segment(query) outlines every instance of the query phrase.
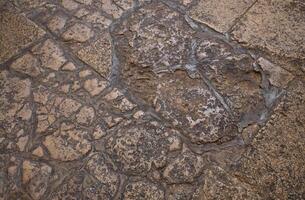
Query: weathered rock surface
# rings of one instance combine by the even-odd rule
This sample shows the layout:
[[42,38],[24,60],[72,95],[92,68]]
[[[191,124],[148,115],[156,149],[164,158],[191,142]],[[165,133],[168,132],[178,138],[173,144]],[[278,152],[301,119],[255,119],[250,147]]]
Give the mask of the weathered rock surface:
[[0,20],[0,63],[7,61],[11,57],[18,53],[24,48],[28,46],[35,41],[41,38],[45,33],[44,31],[35,24],[23,16],[8,10],[2,10],[5,8],[1,9]]
[[295,58],[299,58],[304,59],[305,45],[305,38],[302,36],[305,30],[304,3],[300,1],[290,0],[286,1],[286,0],[277,1],[271,0],[263,1],[265,0],[259,0],[245,15],[238,24],[234,27],[233,34],[238,41],[242,42],[251,47],[258,47],[269,51],[274,54]]
[[202,0],[45,0],[0,1],[0,200],[15,199],[31,200],[36,199],[97,199],[163,200],[255,199],[304,199],[305,165],[304,160],[305,86],[304,39],[304,7],[301,1],[223,0],[218,1]]

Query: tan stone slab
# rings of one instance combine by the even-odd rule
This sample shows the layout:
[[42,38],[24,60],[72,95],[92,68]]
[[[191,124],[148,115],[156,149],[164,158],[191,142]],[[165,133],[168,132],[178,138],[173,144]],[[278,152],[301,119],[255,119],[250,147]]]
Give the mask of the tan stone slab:
[[305,165],[305,156],[304,152],[305,144],[304,131],[305,133],[305,105],[304,101],[305,97],[305,80],[301,78],[292,82],[287,89],[287,93],[283,96],[282,101],[275,109],[267,124],[260,130],[251,143],[251,147],[239,162],[236,175],[246,182],[257,188],[263,199],[303,199],[305,191],[304,183]]
[[111,46],[110,35],[106,32],[103,36],[94,42],[93,42],[88,46],[81,49],[77,52],[77,56],[86,63],[90,65],[98,72],[104,77],[107,78],[109,75],[112,61],[111,50]]
[[238,41],[242,42],[251,47],[259,47],[270,51],[275,54],[288,57],[297,58],[305,58],[305,5],[301,1],[287,0],[259,0],[241,20],[233,30],[233,35]]
[[233,27],[235,20],[239,17],[253,4],[255,0],[217,0],[219,1],[211,0],[200,0],[198,4],[192,8],[191,8],[189,13],[192,18],[198,21],[206,24],[211,27],[217,31],[221,32],[225,32],[229,30],[232,25]]
[[11,57],[17,53],[23,48],[27,47],[31,43],[36,40],[42,37],[46,33],[32,22],[23,16],[15,14],[9,11],[4,11],[0,13],[0,63],[7,61]]

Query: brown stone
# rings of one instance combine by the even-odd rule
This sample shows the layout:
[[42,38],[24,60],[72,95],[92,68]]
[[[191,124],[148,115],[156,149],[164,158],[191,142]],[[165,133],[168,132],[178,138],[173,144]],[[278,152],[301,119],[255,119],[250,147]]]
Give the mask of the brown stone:
[[47,39],[42,45],[38,45],[35,47],[32,50],[34,54],[38,55],[40,60],[42,64],[42,67],[51,69],[56,71],[66,62],[66,58],[64,57],[63,52],[53,40]]
[[243,42],[246,46],[257,47],[264,50],[268,50],[273,53],[278,55],[295,58],[305,58],[305,37],[303,37],[305,29],[305,21],[304,6],[301,1],[287,0],[259,0],[245,15],[235,27],[232,33],[239,42]]
[[77,159],[81,157],[87,153],[91,148],[91,144],[85,139],[87,133],[84,131],[79,130],[72,127],[68,127],[67,128],[65,124],[62,124],[60,129],[55,132],[51,135],[47,136],[43,142],[44,146],[45,145],[49,152],[52,159],[54,159],[64,161],[69,161]]
[[206,24],[212,28],[220,32],[226,32],[236,23],[237,19],[243,15],[251,6],[256,0],[222,0],[218,1],[210,0],[200,0],[197,5],[194,6],[190,9],[189,14],[192,18],[202,23]]
[[107,82],[105,81],[101,81],[96,78],[92,79],[89,79],[85,81],[84,85],[84,89],[90,93],[90,95],[95,96],[101,93],[106,87]]
[[257,200],[262,198],[258,195],[257,195],[256,191],[251,188],[251,185],[249,185],[240,181],[235,177],[231,176],[222,169],[219,167],[214,167],[211,169],[206,171],[205,174],[205,179],[204,184],[200,192],[200,200],[224,199],[253,199],[253,200],[257,199]]
[[164,168],[163,177],[170,183],[177,183],[194,182],[197,177],[201,174],[206,164],[205,160],[203,157],[195,155],[195,154],[185,147],[184,148],[182,154],[181,154],[167,165],[165,169]]
[[80,108],[81,104],[76,101],[77,100],[69,99],[68,98],[66,99],[61,103],[59,107],[60,111],[65,117],[69,117],[74,113]]
[[28,191],[33,199],[39,199],[43,196],[46,191],[48,186],[49,186],[49,182],[51,178],[52,169],[49,165],[42,163],[38,163],[27,160],[23,161],[22,170],[23,174],[22,178],[23,184],[25,184],[28,190]]
[[35,77],[39,75],[41,70],[40,71],[40,67],[39,60],[31,54],[27,53],[13,62],[10,67],[15,70],[21,73],[23,73],[33,77]]
[[[106,199],[111,199],[115,194],[118,189],[119,179],[118,175],[114,172],[110,164],[107,164],[105,156],[105,155],[100,154],[102,155],[95,155],[91,157],[86,166],[86,168],[89,172],[91,174],[97,178],[101,184],[102,185],[98,188],[99,192],[99,195],[103,195],[105,200]],[[89,191],[86,192],[87,196],[89,192]]]
[[285,88],[288,84],[294,77],[291,73],[277,65],[264,58],[261,57],[258,59],[258,63],[263,70],[267,75],[269,80],[272,85],[282,88]]
[[157,185],[153,183],[151,183],[147,181],[136,181],[134,182],[129,182],[126,186],[124,190],[123,197],[124,200],[144,199],[157,200],[164,200],[165,198],[164,191]]
[[118,131],[115,136],[111,137],[107,140],[107,151],[115,162],[120,166],[122,171],[127,173],[138,174],[145,174],[151,169],[153,164],[158,167],[164,166],[166,162],[166,155],[168,151],[169,147],[169,142],[165,139],[170,133],[170,131],[165,130],[161,127],[158,127],[158,123],[150,122],[140,124],[132,124],[121,127]]
[[94,32],[87,26],[83,24],[78,23],[76,24],[75,24],[70,27],[62,34],[62,38],[66,41],[79,42],[84,42],[88,40],[92,37],[94,36]]
[[304,79],[299,79],[292,82],[287,89],[287,93],[283,98],[281,102],[275,109],[266,126],[259,131],[248,150],[239,161],[236,165],[235,174],[241,180],[250,184],[252,188],[256,188],[258,194],[262,196],[262,199],[303,199],[305,191],[303,185],[305,170],[305,158],[303,152],[305,145],[305,141],[303,135],[305,128],[304,124],[305,118],[305,92],[304,88],[305,84]]
[[95,116],[95,112],[93,108],[91,107],[85,106],[81,108],[79,112],[76,116],[76,121],[81,124],[86,125],[90,125],[93,121]]
[[15,14],[9,11],[3,10],[5,11],[1,11],[0,18],[0,50],[1,48],[0,55],[0,63],[7,61],[11,57],[18,53],[22,49],[28,46],[35,41],[42,37],[45,33],[45,32],[28,19],[21,15]]
[[112,49],[110,41],[110,36],[108,33],[104,33],[99,39],[93,42],[88,46],[81,49],[77,52],[78,57],[86,63],[94,68],[101,75],[106,78],[109,77],[112,61],[111,62],[112,57],[111,53]]

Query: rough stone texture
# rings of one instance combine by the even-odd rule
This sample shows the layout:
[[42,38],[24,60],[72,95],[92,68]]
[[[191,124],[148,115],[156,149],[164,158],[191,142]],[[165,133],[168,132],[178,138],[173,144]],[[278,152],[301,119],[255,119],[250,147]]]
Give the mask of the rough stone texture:
[[210,170],[207,170],[204,176],[205,178],[204,186],[203,187],[200,191],[200,200],[211,199],[254,199],[261,199],[261,197],[257,195],[253,189],[251,189],[251,185],[249,185],[240,181],[239,180],[239,179],[228,174],[224,170],[219,167],[214,167]]
[[259,0],[245,15],[238,24],[234,27],[233,34],[238,41],[243,42],[247,45],[253,47],[258,47],[269,51],[272,53],[294,58],[305,58],[305,40],[303,35],[305,28],[304,2],[292,0],[282,0],[278,1],[272,0]]
[[257,188],[257,192],[265,199],[300,199],[304,198],[304,189],[303,185],[304,175],[304,154],[300,153],[304,148],[305,142],[303,136],[305,129],[304,125],[305,115],[304,100],[305,94],[304,87],[305,83],[304,80],[296,80],[289,86],[287,94],[283,98],[282,102],[278,105],[266,126],[260,130],[252,143],[252,147],[243,157],[237,166],[237,170],[236,173],[241,180],[249,183]]
[[229,137],[231,133],[234,134],[234,127],[230,118],[230,116],[225,109],[204,84],[203,82],[198,79],[192,79],[184,72],[178,71],[171,75],[164,74],[164,78],[162,77],[157,86],[156,97],[154,100],[157,111],[161,113],[163,117],[170,119],[174,125],[182,129],[185,135],[190,138],[191,141],[195,143],[207,143],[216,141],[225,136]]
[[103,36],[94,42],[93,42],[88,46],[81,49],[77,52],[78,57],[85,62],[90,65],[98,72],[104,77],[108,78],[110,71],[112,62],[111,61],[112,58],[111,53],[110,35],[106,32]]
[[91,38],[94,34],[91,29],[87,26],[83,24],[75,24],[69,28],[68,29],[66,32],[64,32],[62,36],[65,41],[80,42],[84,42]]
[[20,58],[19,58],[12,63],[11,68],[21,73],[27,74],[28,75],[34,77],[38,76],[40,73],[40,65],[38,59],[33,56],[34,55],[29,54],[25,54],[25,55]]
[[126,186],[123,195],[123,199],[128,200],[136,199],[141,200],[147,199],[156,200],[161,200],[165,199],[164,196],[164,192],[156,185],[152,183],[145,181],[139,181],[135,182],[131,182],[127,185]]
[[181,154],[171,162],[170,162],[164,170],[163,175],[166,180],[170,183],[187,183],[192,182],[194,181],[196,177],[200,175],[205,166],[205,161],[202,157],[194,155],[189,149],[185,148],[184,148]]
[[305,84],[304,80],[305,67],[302,36],[304,32],[304,7],[301,1],[273,1],[231,0],[227,1],[193,0],[152,1],[148,0],[38,0],[0,1],[1,30],[0,40],[0,200],[15,199],[33,200],[92,199],[168,200],[251,199],[304,199],[305,165],[304,160]]
[[86,132],[79,130],[76,129],[71,125],[62,124],[59,130],[55,132],[51,135],[46,137],[43,143],[49,151],[51,159],[55,159],[63,161],[68,161],[77,159],[86,154],[91,148],[91,146],[89,142],[84,138],[86,134]]
[[208,0],[199,0],[199,2],[189,10],[189,14],[193,19],[205,24],[220,32],[226,32],[235,24],[237,19],[242,16],[245,11],[256,1],[254,0],[222,0],[218,1]]
[[8,60],[8,59],[16,54],[29,45],[43,36],[45,32],[40,28],[32,22],[23,16],[6,10],[2,10],[0,16],[0,50],[1,48],[0,55],[0,64]]
[[151,169],[153,165],[157,167],[163,167],[166,163],[166,155],[168,151],[169,147],[169,141],[165,139],[171,134],[171,132],[163,129],[157,122],[147,122],[135,125],[134,123],[128,125],[121,128],[115,136],[108,139],[106,146],[107,150],[112,157],[112,158],[120,167],[122,171],[127,173],[134,174],[145,174]]
[[92,185],[95,191],[94,190],[93,192],[91,187],[87,187],[85,191],[86,197],[89,199],[111,199],[115,194],[118,188],[119,183],[119,179],[118,175],[114,172],[111,166],[111,163],[107,163],[105,155],[94,155],[88,162],[86,166],[86,169],[100,182],[90,183],[88,186]]
[[26,184],[29,192],[33,199],[40,199],[44,194],[48,186],[51,176],[52,168],[46,164],[42,163],[36,163],[26,160],[25,160],[22,165],[22,170],[23,168],[22,175],[23,173],[22,180],[23,184]]

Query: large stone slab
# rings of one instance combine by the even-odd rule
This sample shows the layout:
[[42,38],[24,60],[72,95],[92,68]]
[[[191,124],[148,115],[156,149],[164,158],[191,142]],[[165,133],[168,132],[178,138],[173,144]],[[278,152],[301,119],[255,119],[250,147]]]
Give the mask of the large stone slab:
[[303,199],[305,190],[304,191],[305,158],[304,153],[305,141],[304,137],[305,127],[304,123],[305,119],[305,92],[304,88],[305,84],[304,80],[295,80],[290,86],[282,102],[278,105],[266,126],[260,130],[252,143],[252,147],[243,157],[238,165],[236,173],[239,179],[251,184],[252,186],[256,187],[264,199]]
[[294,58],[305,58],[305,39],[304,35],[305,29],[305,9],[304,2],[292,0],[260,0],[252,7],[236,26],[233,31],[234,38],[250,47],[257,47],[268,50],[273,53],[276,54]]
[[200,0],[198,4],[190,9],[189,13],[192,18],[200,22],[204,23],[208,25],[214,29],[220,32],[225,32],[229,30],[231,26],[235,23],[236,19],[242,15],[256,0],[220,0],[216,1],[212,0]]
[[35,24],[31,21],[21,15],[16,14],[10,11],[5,10],[0,12],[0,18],[0,64],[6,61],[20,51],[21,49],[26,47],[36,40],[42,37],[45,32]]

